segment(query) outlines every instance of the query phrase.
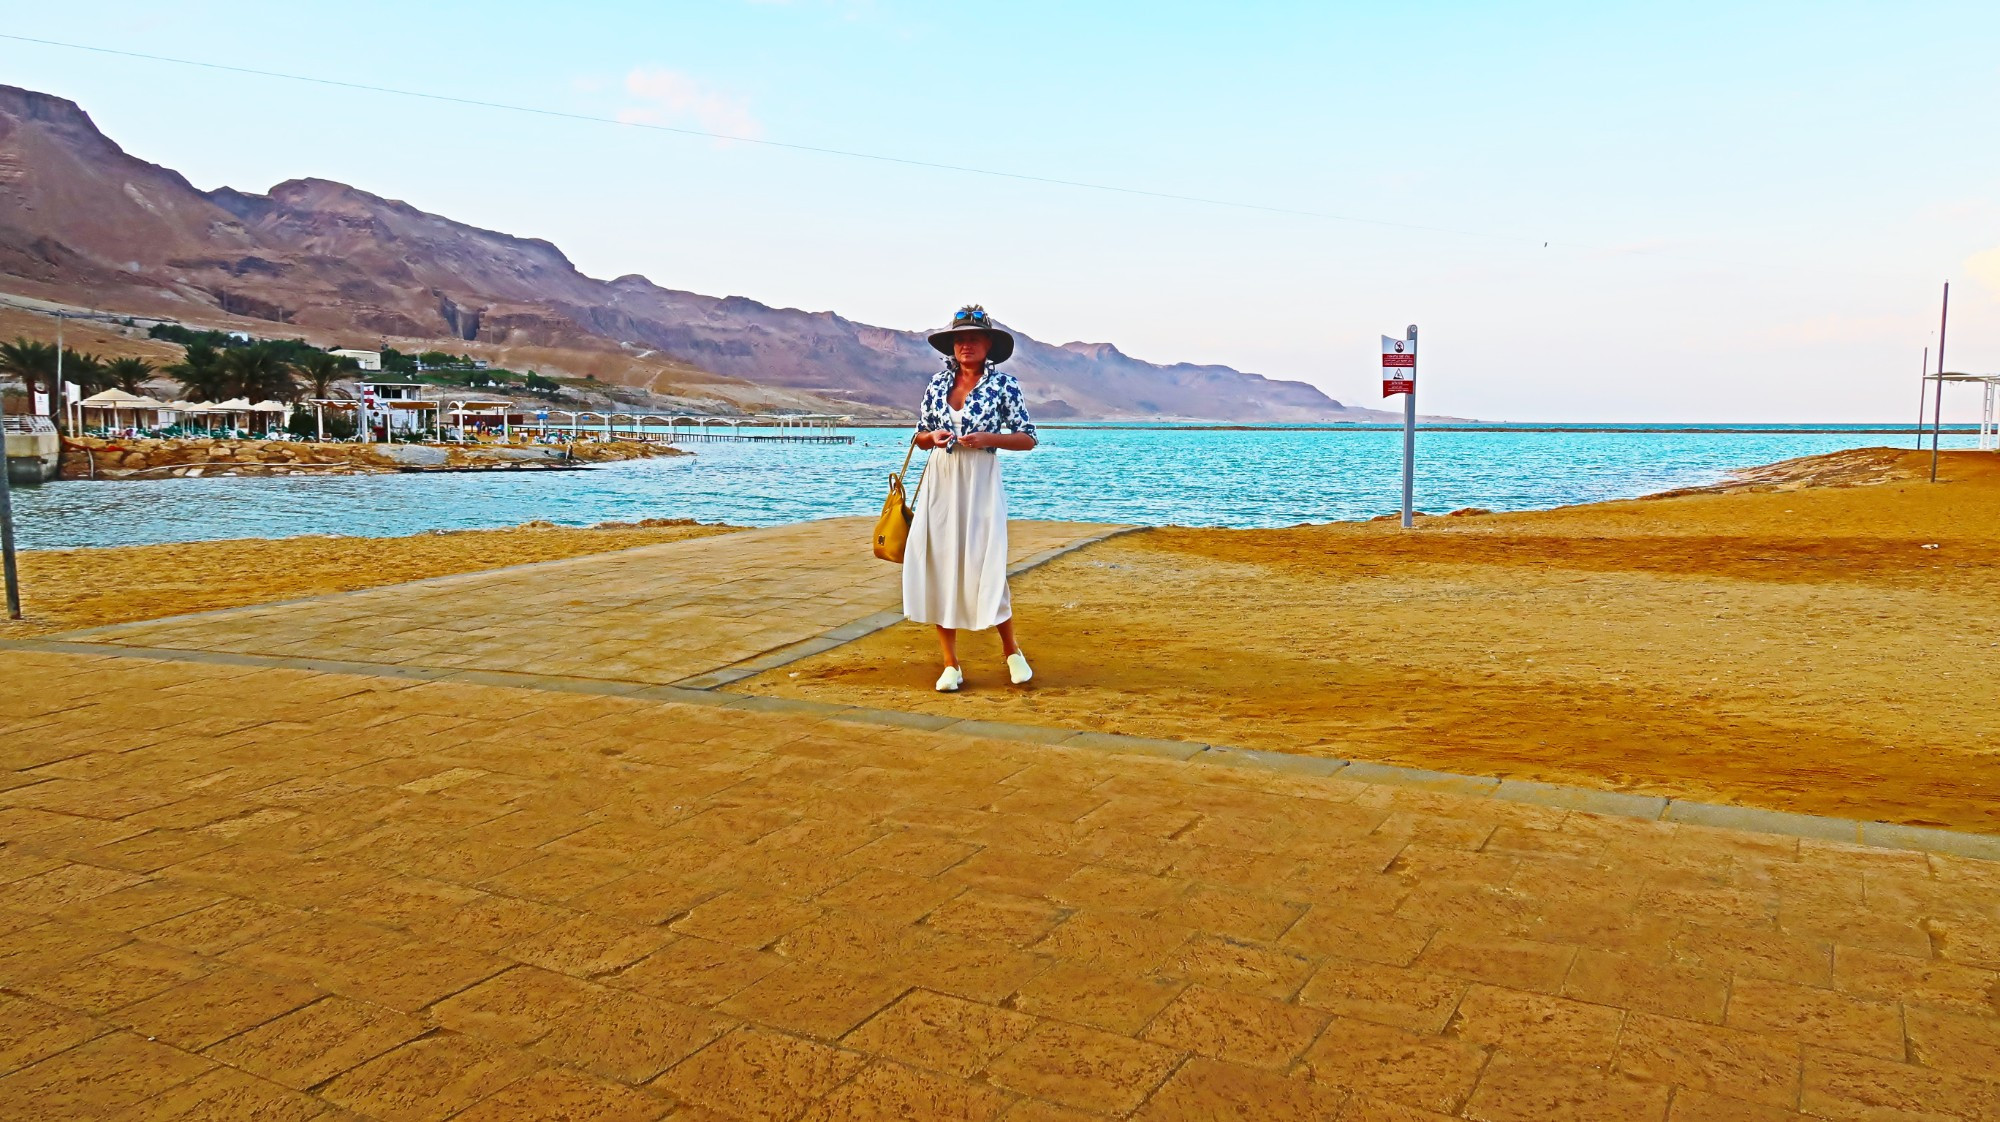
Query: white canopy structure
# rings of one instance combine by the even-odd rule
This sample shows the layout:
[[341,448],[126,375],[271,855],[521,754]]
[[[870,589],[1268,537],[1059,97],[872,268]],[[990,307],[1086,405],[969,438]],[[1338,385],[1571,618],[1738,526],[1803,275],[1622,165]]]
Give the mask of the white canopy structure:
[[1973,383],[1983,385],[1983,399],[1977,448],[1986,451],[2000,450],[2000,374],[1991,373],[1979,374],[1956,372],[1947,372],[1929,376],[1931,380],[1939,382],[1938,393],[1942,393],[1942,383]]
[[76,402],[78,427],[88,427],[87,416],[91,411],[98,411],[100,424],[105,428],[120,428],[120,413],[126,414],[129,421],[129,427],[138,428],[152,427],[160,423],[162,416],[171,410],[167,404],[154,399],[111,388]]

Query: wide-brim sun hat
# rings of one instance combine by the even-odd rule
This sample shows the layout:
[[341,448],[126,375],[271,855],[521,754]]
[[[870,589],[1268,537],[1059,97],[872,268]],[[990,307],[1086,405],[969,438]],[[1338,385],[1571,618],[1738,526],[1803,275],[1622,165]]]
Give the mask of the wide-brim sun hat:
[[986,335],[992,341],[987,361],[997,364],[1006,361],[1014,352],[1014,337],[1003,328],[979,305],[967,305],[955,313],[950,326],[930,334],[927,338],[934,349],[947,356],[953,355],[954,341],[958,336],[977,333]]

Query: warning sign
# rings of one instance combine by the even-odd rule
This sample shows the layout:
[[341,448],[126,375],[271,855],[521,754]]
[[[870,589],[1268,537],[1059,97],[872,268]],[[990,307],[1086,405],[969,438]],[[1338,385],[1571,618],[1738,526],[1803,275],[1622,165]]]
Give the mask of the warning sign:
[[1416,358],[1414,341],[1382,335],[1383,396],[1414,393]]

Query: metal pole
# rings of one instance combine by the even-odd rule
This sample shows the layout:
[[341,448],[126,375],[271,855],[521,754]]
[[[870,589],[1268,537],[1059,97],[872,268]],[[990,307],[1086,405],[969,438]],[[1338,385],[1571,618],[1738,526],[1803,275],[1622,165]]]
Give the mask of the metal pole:
[[[68,430],[66,395],[63,390],[64,323],[66,316],[59,310],[56,314],[58,323],[56,361],[54,384],[51,388],[51,420],[58,423],[59,430]],[[30,404],[31,412],[33,403],[31,398]]]
[[11,469],[5,449],[5,415],[4,398],[0,398],[0,575],[4,575],[5,594],[8,618],[19,621],[22,617],[16,561],[16,549],[11,501]]
[[1939,337],[1938,383],[1933,395],[1934,411],[1930,482],[1936,482],[1939,456],[1939,435],[1941,424],[1942,379],[1946,369],[1945,356],[1946,329],[1948,321],[1949,284],[1944,282]]
[[1401,527],[1408,528],[1413,527],[1414,495],[1414,467],[1416,412],[1416,373],[1415,359],[1418,330],[1415,325],[1409,325],[1406,336],[1409,342],[1413,363],[1410,374],[1411,390],[1406,396],[1403,453],[1403,485]]
[[1923,361],[1920,371],[1920,395],[1916,429],[1916,447],[1920,452],[1923,444],[1922,437],[1923,415],[1925,408],[1929,374],[1928,365],[1928,347],[1924,347]]

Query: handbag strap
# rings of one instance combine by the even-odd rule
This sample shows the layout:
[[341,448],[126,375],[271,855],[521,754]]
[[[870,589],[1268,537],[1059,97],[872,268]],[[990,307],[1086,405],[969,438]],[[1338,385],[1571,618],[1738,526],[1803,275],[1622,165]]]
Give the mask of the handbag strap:
[[[892,481],[899,486],[906,477],[908,468],[917,447],[917,437],[913,433],[902,468],[891,476]],[[909,493],[908,504],[914,510],[917,497],[921,490],[922,484],[927,472],[929,459],[928,455],[921,471],[917,488]]]
[[[924,480],[927,476],[928,464],[932,454],[927,453],[926,461],[920,471],[920,477],[916,488],[911,492],[910,501],[910,508],[914,511]],[[914,451],[914,437],[911,450]],[[907,456],[905,470],[907,470]]]

